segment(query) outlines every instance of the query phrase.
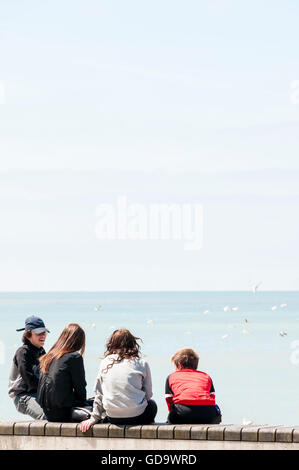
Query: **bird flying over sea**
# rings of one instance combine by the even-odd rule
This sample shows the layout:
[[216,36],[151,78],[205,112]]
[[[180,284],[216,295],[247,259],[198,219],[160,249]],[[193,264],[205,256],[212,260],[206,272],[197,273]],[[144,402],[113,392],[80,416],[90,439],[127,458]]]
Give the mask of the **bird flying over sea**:
[[257,290],[260,286],[262,283],[263,282],[259,282],[259,283],[253,286],[252,287],[253,293],[256,294]]

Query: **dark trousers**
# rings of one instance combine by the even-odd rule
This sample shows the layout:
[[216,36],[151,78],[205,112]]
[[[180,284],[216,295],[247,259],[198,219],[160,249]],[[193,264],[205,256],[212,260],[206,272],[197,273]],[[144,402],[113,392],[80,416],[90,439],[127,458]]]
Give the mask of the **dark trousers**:
[[43,409],[47,420],[53,422],[80,422],[84,420],[89,418],[92,412],[94,398],[91,398],[82,403],[79,402],[74,403],[73,407],[65,407],[59,408]]
[[72,422],[71,415],[72,408],[67,407],[69,408],[60,408],[44,409],[44,412],[46,416],[46,419],[50,422]]
[[169,413],[168,418],[168,422],[172,424],[219,424],[221,421],[221,414],[220,410],[218,406],[204,405],[191,405],[173,404]]
[[149,400],[146,408],[142,414],[136,417],[124,418],[112,418],[108,416],[107,417],[107,421],[111,423],[112,424],[129,424],[127,425],[134,424],[149,424],[153,422],[157,413],[157,406],[154,400]]

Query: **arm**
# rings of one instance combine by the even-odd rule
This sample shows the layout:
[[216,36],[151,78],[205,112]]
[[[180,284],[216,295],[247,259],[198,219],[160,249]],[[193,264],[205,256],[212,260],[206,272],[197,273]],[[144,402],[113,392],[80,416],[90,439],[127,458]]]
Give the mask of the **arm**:
[[145,362],[145,371],[143,381],[143,387],[142,387],[145,392],[147,401],[148,400],[150,400],[153,395],[152,390],[152,381],[150,368],[147,362]]
[[29,390],[37,390],[38,384],[38,375],[34,373],[34,368],[38,367],[34,365],[29,350],[21,348],[17,353],[16,357],[18,369],[22,378],[26,384]]
[[86,399],[86,386],[85,373],[83,359],[81,355],[77,355],[72,357],[69,363],[70,372],[72,380],[74,391],[75,401],[80,403],[84,403]]
[[168,412],[169,411],[171,410],[171,406],[173,403],[173,393],[169,384],[169,375],[166,380],[165,389],[165,397],[168,408]]
[[100,372],[97,378],[94,389],[95,395],[94,403],[93,404],[93,411],[91,417],[94,423],[101,421],[104,410],[102,402],[103,395],[101,381],[101,377]]
[[211,382],[210,395],[214,395],[215,397],[215,391],[212,379],[211,378]]
[[93,405],[93,410],[91,416],[91,418],[84,421],[80,423],[80,426],[81,432],[85,432],[94,424],[101,421],[102,418],[105,413],[103,408],[102,399],[103,395],[101,383],[101,374],[99,373],[98,377],[97,377],[94,390],[95,394],[95,397]]

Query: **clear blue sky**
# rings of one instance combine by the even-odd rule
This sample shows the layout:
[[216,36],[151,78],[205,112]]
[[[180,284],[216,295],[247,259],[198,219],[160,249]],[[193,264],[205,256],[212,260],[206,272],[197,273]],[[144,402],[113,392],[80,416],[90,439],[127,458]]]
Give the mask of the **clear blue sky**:
[[[292,83],[299,78],[298,33],[299,3],[294,0],[247,2],[241,0],[173,1],[29,1],[2,1],[0,23],[0,83],[6,99],[0,106],[0,254],[0,290],[155,289],[247,289],[255,282],[262,281],[265,289],[299,289],[298,248],[299,104],[294,104]],[[130,203],[202,203],[204,207],[204,247],[195,253],[185,252],[179,242],[101,242],[95,238],[95,208],[102,202],[114,203],[117,197],[126,194]]]

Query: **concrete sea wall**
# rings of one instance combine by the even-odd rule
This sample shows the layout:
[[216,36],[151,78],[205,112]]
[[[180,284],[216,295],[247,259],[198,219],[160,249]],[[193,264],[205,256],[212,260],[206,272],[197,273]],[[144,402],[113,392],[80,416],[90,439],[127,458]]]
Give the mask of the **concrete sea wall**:
[[108,424],[98,424],[94,426],[85,434],[81,433],[79,425],[75,423],[52,423],[45,421],[15,421],[0,423],[0,450],[32,450],[36,449],[47,450],[169,450],[206,450],[210,449],[229,450],[272,450],[299,450],[299,426],[261,426],[255,425],[249,426],[227,425],[169,425],[165,423],[139,426],[119,426]]

